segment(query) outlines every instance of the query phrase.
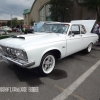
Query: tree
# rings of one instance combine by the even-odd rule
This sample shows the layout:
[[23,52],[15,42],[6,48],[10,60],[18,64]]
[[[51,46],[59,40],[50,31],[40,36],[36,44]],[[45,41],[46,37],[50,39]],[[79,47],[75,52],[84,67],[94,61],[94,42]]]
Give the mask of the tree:
[[7,26],[11,26],[11,21],[10,19],[7,23]]
[[19,20],[19,22],[22,26],[24,23],[24,21],[23,20]]
[[64,22],[65,20],[69,18],[70,14],[71,10],[72,11],[71,7],[72,9],[72,1],[70,0],[50,0],[50,4],[51,6],[49,10],[50,10],[51,14],[51,19],[54,21],[60,21]]
[[97,15],[97,20],[100,21],[100,0],[85,0],[84,4],[82,5],[86,7],[88,7],[86,8],[90,11],[96,11]]
[[33,26],[35,21],[31,20],[33,19],[31,17],[30,24],[32,26]]
[[2,24],[2,26],[6,26],[7,25],[4,21]]
[[19,22],[17,18],[12,18],[12,26],[16,26],[20,23]]

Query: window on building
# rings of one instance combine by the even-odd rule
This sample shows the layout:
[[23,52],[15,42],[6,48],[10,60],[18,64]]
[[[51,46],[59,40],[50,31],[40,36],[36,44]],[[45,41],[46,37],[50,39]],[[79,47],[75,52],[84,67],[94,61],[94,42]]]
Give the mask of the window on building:
[[40,10],[40,21],[44,21],[45,19],[45,18],[44,15],[45,17],[44,13],[45,15],[44,11],[45,13],[44,5]]
[[49,11],[50,5],[51,4],[44,4],[44,6],[40,9],[39,14],[40,12],[40,21],[51,21],[50,14],[51,16],[51,12]]
[[24,15],[25,17],[26,19],[26,14]]
[[49,9],[50,8],[50,4],[47,4],[46,7],[46,21],[51,21],[51,16],[50,18],[51,13]]

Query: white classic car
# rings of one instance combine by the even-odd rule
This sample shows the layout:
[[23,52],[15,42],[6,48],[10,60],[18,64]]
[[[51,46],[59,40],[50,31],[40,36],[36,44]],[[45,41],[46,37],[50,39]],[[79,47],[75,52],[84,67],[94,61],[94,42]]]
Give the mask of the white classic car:
[[3,60],[8,63],[11,62],[20,66],[24,68],[28,68],[29,69],[33,68],[38,67],[39,71],[39,72],[41,75],[45,75],[50,74],[53,70],[55,66],[55,63],[56,59],[61,59],[72,54],[77,52],[83,50],[87,53],[90,53],[93,44],[98,41],[98,35],[91,33],[91,30],[95,22],[95,20],[75,20],[77,21],[72,21],[69,23],[52,22],[47,24],[47,23],[43,25],[37,33],[24,35],[19,35],[15,37],[9,38],[4,39],[0,40],[0,54]]

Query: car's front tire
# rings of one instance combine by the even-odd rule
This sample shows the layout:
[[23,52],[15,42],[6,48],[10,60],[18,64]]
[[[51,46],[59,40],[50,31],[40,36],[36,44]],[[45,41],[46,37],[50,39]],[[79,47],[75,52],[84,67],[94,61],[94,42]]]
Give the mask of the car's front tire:
[[41,61],[41,63],[39,67],[39,71],[42,76],[44,76],[50,74],[53,70],[55,66],[55,58],[53,54],[52,53],[48,53],[44,55]]

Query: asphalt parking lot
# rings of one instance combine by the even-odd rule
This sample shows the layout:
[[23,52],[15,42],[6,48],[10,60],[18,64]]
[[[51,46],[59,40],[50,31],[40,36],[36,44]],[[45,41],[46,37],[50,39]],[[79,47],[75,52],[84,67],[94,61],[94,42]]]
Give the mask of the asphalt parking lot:
[[[92,52],[89,54],[85,54],[81,52],[79,52],[63,59],[58,61],[57,62],[54,71],[49,75],[45,77],[41,77],[37,71],[37,69],[29,70],[21,68],[16,65],[9,65],[2,61],[1,57],[0,60],[0,100],[100,100],[100,57],[100,47],[99,45],[95,45],[97,46],[94,46]],[[15,91],[13,90],[17,88],[21,89],[23,88],[28,90],[25,91]],[[7,91],[3,89],[8,89],[6,88],[10,89]]]

